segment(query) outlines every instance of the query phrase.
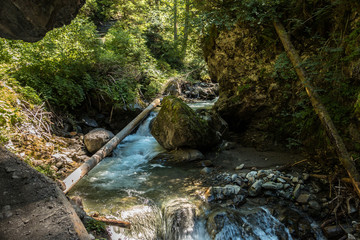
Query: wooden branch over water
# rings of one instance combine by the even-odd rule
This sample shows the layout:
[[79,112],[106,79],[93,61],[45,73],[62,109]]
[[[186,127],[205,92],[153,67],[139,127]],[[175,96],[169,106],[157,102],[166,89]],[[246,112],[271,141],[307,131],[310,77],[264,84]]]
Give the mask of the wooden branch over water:
[[143,119],[148,116],[151,111],[160,104],[160,99],[156,99],[123,129],[99,150],[88,160],[84,163],[66,178],[65,178],[63,182],[65,186],[64,193],[66,193],[83,177],[93,168],[105,157],[112,152],[112,151],[125,137],[130,134]]
[[296,72],[310,99],[312,105],[321,122],[325,129],[328,136],[335,147],[338,156],[341,163],[346,170],[357,194],[360,199],[360,176],[357,170],[355,165],[350,157],[345,145],[324,105],[321,101],[319,96],[315,90],[307,77],[304,69],[301,65],[302,61],[291,41],[289,36],[284,27],[277,19],[273,23],[276,31],[291,62]]
[[124,228],[128,228],[129,229],[131,228],[131,224],[128,222],[118,220],[110,219],[103,217],[91,217],[94,219],[98,221],[104,222],[105,224],[110,225],[116,226]]

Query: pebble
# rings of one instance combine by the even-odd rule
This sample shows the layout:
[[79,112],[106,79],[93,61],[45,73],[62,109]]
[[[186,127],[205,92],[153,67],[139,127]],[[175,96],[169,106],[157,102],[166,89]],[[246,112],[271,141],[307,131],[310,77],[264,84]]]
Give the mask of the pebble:
[[[259,178],[267,176],[269,178],[270,178],[275,175],[273,173],[272,170],[259,170],[257,174],[257,178]],[[272,176],[269,175],[271,175],[272,173]]]
[[256,171],[253,171],[249,172],[246,176],[246,180],[247,178],[250,182],[254,182],[255,181],[255,177],[257,174],[257,172]]
[[249,195],[255,197],[253,196],[257,196],[261,191],[262,186],[263,182],[262,180],[258,180],[254,183],[253,183],[249,189]]
[[293,177],[292,180],[293,183],[298,183],[299,182],[299,178],[297,177]]
[[286,183],[286,181],[282,178],[277,178],[277,181],[281,183]]
[[242,170],[244,168],[244,164],[242,164],[238,166],[234,169],[237,170]]
[[265,183],[262,186],[262,188],[272,190],[279,190],[283,188],[283,184],[281,183],[277,183],[270,181]]
[[293,195],[296,200],[300,194],[300,190],[301,186],[300,184],[297,184],[293,192]]
[[233,174],[231,177],[232,181],[237,181],[235,180],[239,177],[238,176],[237,174]]

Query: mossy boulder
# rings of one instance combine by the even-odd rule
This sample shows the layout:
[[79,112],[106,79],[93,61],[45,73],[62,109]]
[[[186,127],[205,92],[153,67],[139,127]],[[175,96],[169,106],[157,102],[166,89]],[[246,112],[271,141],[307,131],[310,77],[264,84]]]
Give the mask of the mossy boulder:
[[181,148],[189,148],[206,150],[216,145],[220,139],[212,128],[210,128],[207,122],[199,117],[192,109],[181,100],[173,96],[168,96],[163,99],[161,109],[158,115],[155,119],[152,125],[151,132],[155,138],[165,149],[170,150]]

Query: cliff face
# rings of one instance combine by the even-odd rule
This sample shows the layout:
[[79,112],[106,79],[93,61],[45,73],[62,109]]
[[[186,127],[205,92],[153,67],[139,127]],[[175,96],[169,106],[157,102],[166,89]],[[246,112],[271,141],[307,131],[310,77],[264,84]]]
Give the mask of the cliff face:
[[[304,146],[311,148],[326,149],[327,142],[325,134],[303,88],[300,84],[295,73],[271,24],[261,25],[256,26],[240,22],[231,29],[220,30],[213,27],[204,41],[204,54],[212,80],[219,82],[220,88],[219,99],[215,105],[215,110],[229,123],[230,129],[242,134],[241,140],[244,145],[255,146],[265,150],[271,148],[279,142],[292,147]],[[350,150],[357,150],[360,142],[358,137],[360,128],[360,117],[356,117],[360,104],[356,102],[360,89],[360,77],[358,73],[360,62],[358,51],[360,44],[358,37],[360,31],[359,14],[356,8],[349,7],[345,9],[336,8],[322,18],[307,21],[301,28],[297,27],[292,33],[292,41],[304,60],[304,65],[308,72],[310,80],[315,86],[332,116],[336,125],[345,139]],[[291,29],[291,25],[286,26]]]
[[84,4],[85,0],[51,0],[53,1],[45,0],[2,0],[0,7],[0,37],[11,39],[21,39],[28,42],[34,42],[43,38],[48,31],[54,28],[69,24],[76,15],[81,6]]
[[276,54],[274,44],[267,43],[264,38],[258,37],[267,34],[274,34],[273,32],[265,33],[263,29],[259,28],[255,29],[245,25],[238,24],[233,29],[219,32],[213,28],[210,36],[205,43],[204,51],[206,60],[211,78],[219,83],[220,87],[220,92],[219,99],[215,105],[215,109],[229,124],[231,129],[251,136],[241,139],[250,145],[262,143],[264,146],[272,143],[274,139],[273,135],[269,133],[270,123],[273,117],[277,114],[282,105],[287,103],[287,99],[283,98],[279,84],[271,75],[273,71]]

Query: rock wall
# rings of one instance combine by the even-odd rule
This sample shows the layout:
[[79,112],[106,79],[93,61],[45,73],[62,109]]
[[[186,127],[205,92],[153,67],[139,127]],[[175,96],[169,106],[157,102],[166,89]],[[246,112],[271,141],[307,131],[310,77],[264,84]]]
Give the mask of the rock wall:
[[[219,83],[219,99],[213,107],[229,124],[231,130],[242,134],[241,139],[242,143],[248,146],[255,146],[263,150],[273,148],[280,142],[291,147],[305,146],[313,149],[318,148],[324,149],[328,144],[325,134],[304,90],[288,60],[272,24],[255,26],[248,23],[239,22],[231,29],[222,29],[212,28],[203,44],[204,54],[212,80]],[[351,109],[345,114],[344,109],[356,108],[354,98],[349,97],[351,91],[358,91],[360,84],[360,79],[357,74],[359,67],[360,60],[354,56],[355,52],[348,51],[359,46],[353,39],[352,35],[359,31],[359,16],[355,10],[346,9],[347,15],[340,14],[345,9],[337,10],[323,19],[308,23],[307,30],[297,29],[291,32],[293,43],[304,59],[311,59],[306,67],[312,82],[319,91],[342,135],[351,139],[347,143],[349,149],[357,150],[354,141],[360,143],[354,136],[358,136],[360,121],[351,118]],[[340,47],[330,40],[339,32],[344,32],[344,45]],[[320,50],[323,46],[322,42],[312,38],[317,34],[324,39],[330,39],[326,50]],[[342,68],[341,80],[335,79],[336,69]],[[343,51],[343,55],[338,56],[332,53],[335,49]],[[344,61],[337,61],[334,59],[344,59],[352,57],[351,64]],[[348,28],[342,24],[343,19],[349,19]],[[352,122],[351,129],[347,126],[347,122]]]
[[267,43],[264,38],[258,36],[269,34],[275,37],[273,32],[267,33],[260,27],[255,29],[245,25],[238,24],[233,29],[219,32],[213,28],[209,38],[205,42],[205,47],[204,49],[205,57],[212,80],[218,82],[220,86],[219,100],[215,103],[215,109],[229,124],[231,129],[240,132],[247,130],[249,134],[254,129],[265,134],[251,134],[247,140],[251,146],[251,142],[272,142],[274,137],[267,134],[269,126],[268,122],[278,111],[281,106],[286,103],[278,83],[274,78],[269,77],[272,73],[276,56],[276,49],[273,44]]
[[69,24],[73,18],[77,15],[79,9],[85,2],[85,0],[51,0],[53,1],[45,0],[2,0],[0,7],[0,37],[11,39],[21,39],[28,42],[34,42],[43,38],[48,31],[54,28]]

